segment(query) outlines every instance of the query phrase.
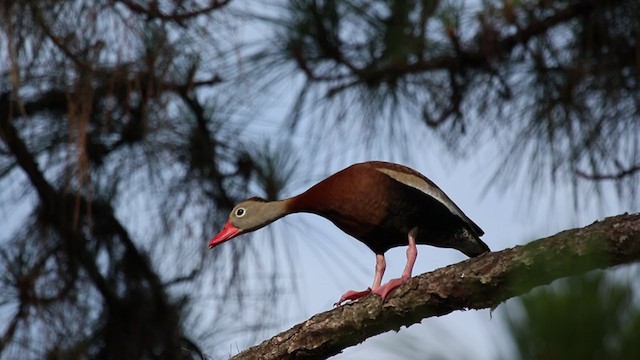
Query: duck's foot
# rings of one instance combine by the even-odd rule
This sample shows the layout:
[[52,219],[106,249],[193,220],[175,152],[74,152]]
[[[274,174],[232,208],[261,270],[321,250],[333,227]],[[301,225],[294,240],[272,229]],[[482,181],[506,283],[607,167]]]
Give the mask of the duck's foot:
[[372,292],[382,297],[383,301],[388,295],[388,294],[398,287],[406,282],[409,278],[410,277],[404,277],[404,276],[400,278],[392,279],[388,282],[376,288],[374,288]]
[[366,290],[362,291],[356,291],[350,290],[341,296],[340,300],[334,304],[334,306],[338,306],[342,304],[343,302],[348,301],[354,301],[358,299],[371,293],[372,292],[371,288],[367,288]]

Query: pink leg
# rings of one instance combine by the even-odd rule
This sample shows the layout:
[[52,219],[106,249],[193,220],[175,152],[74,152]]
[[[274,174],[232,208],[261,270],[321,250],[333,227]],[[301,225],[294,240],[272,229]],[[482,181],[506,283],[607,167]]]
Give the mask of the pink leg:
[[385,259],[383,254],[376,254],[376,260],[375,275],[373,284],[372,288],[369,288],[363,291],[359,291],[359,292],[351,290],[342,295],[339,301],[334,304],[334,306],[338,306],[344,302],[349,300],[354,301],[364,296],[369,294],[372,290],[380,287],[381,281],[386,268],[386,264]]
[[404,270],[400,278],[393,279],[381,286],[377,287],[374,286],[372,292],[381,296],[384,300],[390,292],[407,281],[411,277],[413,268],[417,257],[417,247],[415,241],[415,237],[413,232],[410,232],[408,238],[409,242],[409,246],[407,250],[407,262]]
[[381,284],[384,273],[386,269],[386,263],[385,259],[384,254],[376,254],[376,260],[375,275],[373,284],[372,289],[374,289],[378,288]]

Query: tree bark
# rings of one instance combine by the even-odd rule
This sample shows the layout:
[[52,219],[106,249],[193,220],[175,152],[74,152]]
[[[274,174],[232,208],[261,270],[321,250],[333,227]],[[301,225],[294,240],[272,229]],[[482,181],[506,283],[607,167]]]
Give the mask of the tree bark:
[[347,347],[355,345],[375,335],[419,322],[428,317],[444,315],[456,310],[494,308],[507,299],[528,292],[535,287],[547,284],[558,278],[580,274],[591,270],[611,267],[640,260],[640,214],[624,214],[604,219],[583,228],[567,230],[552,236],[534,241],[528,244],[490,253],[414,277],[391,294],[384,303],[379,296],[368,296],[357,301],[314,316],[302,323],[234,356],[232,360],[251,359],[323,359],[339,353]]

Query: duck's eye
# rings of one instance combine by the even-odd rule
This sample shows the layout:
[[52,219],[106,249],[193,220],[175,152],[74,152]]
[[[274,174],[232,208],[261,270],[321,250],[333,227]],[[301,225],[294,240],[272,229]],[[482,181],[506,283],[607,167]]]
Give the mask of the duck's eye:
[[235,216],[238,217],[242,217],[244,216],[246,212],[245,208],[238,208],[235,212]]

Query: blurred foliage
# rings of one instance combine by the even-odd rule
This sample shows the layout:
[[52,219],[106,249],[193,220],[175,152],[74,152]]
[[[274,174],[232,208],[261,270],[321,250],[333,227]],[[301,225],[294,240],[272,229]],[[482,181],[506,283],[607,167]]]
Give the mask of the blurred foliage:
[[[293,69],[305,76],[291,114],[291,126],[303,125],[302,119],[317,118],[312,123],[330,124],[360,118],[361,133],[372,135],[388,128],[401,144],[412,134],[411,128],[429,126],[450,150],[475,153],[484,143],[499,145],[501,161],[492,184],[510,185],[518,175],[535,188],[549,180],[559,183],[572,183],[576,190],[583,184],[598,190],[603,182],[615,182],[623,200],[636,199],[640,176],[640,59],[640,2],[632,0],[598,0],[526,1],[489,0],[478,2],[435,0],[336,1],[328,0],[290,0],[281,17],[276,18],[277,36],[269,45],[255,54],[270,73],[263,78],[269,83],[285,77],[276,70],[288,73]],[[583,198],[576,194],[576,206]]]
[[507,317],[508,327],[515,346],[516,354],[510,354],[505,358],[512,359],[640,359],[640,348],[637,343],[640,338],[640,295],[632,282],[622,281],[602,271],[557,281],[553,285],[535,290],[530,294],[518,298],[508,306]]
[[[277,295],[291,285],[277,281],[279,270],[260,261],[270,255],[251,252],[251,242],[240,241],[213,252],[207,251],[206,242],[218,229],[234,204],[250,194],[248,183],[264,184],[270,194],[280,195],[287,179],[276,172],[262,171],[283,155],[254,143],[242,133],[249,122],[235,113],[249,97],[237,96],[238,86],[227,83],[235,76],[231,59],[234,37],[231,25],[238,22],[226,11],[230,1],[49,1],[1,2],[0,55],[0,210],[7,223],[0,223],[0,358],[181,358],[222,351],[215,346],[234,332],[256,333],[272,324]],[[248,267],[265,278],[247,285],[252,277]],[[286,161],[293,161],[296,154],[289,154]]]
[[[278,295],[290,287],[279,280],[279,270],[264,259],[277,256],[275,247],[262,247],[273,253],[259,252],[251,241],[234,241],[212,253],[206,250],[206,242],[237,200],[250,195],[280,198],[296,174],[296,166],[333,144],[316,140],[323,148],[304,145],[305,154],[286,142],[273,142],[245,115],[283,87],[287,96],[296,91],[287,135],[304,128],[353,137],[336,124],[360,124],[359,137],[382,136],[386,147],[411,145],[407,137],[416,126],[430,128],[451,151],[475,151],[482,143],[496,144],[504,155],[494,186],[513,184],[515,174],[523,174],[534,183],[542,178],[596,186],[612,181],[623,197],[636,200],[640,168],[640,55],[640,2],[629,0],[497,1],[470,2],[425,0],[344,1],[322,0],[265,1],[250,7],[228,0],[150,0],[0,1],[0,267],[0,356],[10,358],[176,358],[221,351],[215,344],[249,329],[252,335],[272,325]],[[236,29],[253,29],[245,39],[238,36]]]

